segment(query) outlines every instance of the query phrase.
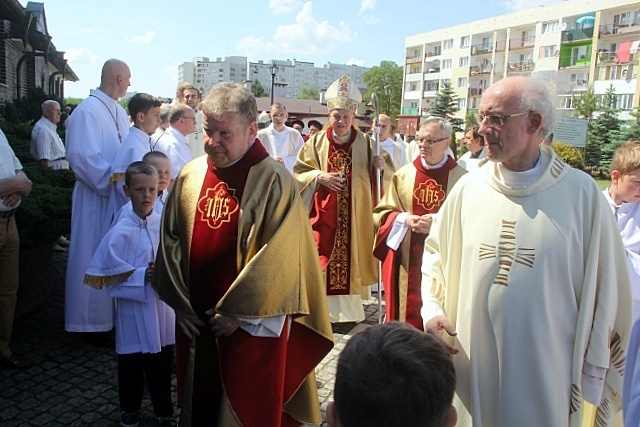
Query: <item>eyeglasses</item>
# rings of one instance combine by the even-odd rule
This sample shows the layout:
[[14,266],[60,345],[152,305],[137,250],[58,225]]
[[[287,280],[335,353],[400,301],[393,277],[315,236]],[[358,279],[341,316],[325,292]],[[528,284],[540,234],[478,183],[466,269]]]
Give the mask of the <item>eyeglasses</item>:
[[186,119],[190,119],[195,121],[196,119],[196,117],[187,117],[185,116],[181,118]]
[[419,137],[414,140],[419,144],[424,144],[431,147],[437,143],[441,142],[450,138],[448,136],[443,138],[432,140],[434,139],[419,138]]
[[498,127],[503,127],[504,123],[508,118],[520,116],[529,113],[530,111],[516,113],[508,115],[484,115],[476,113],[474,117],[478,125],[482,125],[485,119],[488,119],[491,126]]

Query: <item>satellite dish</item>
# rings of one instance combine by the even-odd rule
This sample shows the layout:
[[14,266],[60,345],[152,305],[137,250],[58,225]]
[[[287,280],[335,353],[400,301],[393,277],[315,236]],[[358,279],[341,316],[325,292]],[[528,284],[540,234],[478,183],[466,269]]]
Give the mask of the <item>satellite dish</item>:
[[561,31],[565,31],[567,27],[567,23],[565,22],[563,22],[561,26]]

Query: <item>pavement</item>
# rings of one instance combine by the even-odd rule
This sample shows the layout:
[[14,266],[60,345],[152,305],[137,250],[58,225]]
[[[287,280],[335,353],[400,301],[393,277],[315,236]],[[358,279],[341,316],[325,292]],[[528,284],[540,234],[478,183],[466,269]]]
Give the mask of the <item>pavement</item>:
[[[117,360],[113,342],[90,342],[81,334],[67,333],[64,329],[64,277],[66,272],[67,252],[54,252],[55,285],[49,297],[33,311],[15,321],[12,344],[12,350],[30,358],[34,364],[28,370],[14,370],[0,367],[0,427],[25,426],[115,426],[119,424],[121,414],[118,401],[117,376]],[[318,389],[319,401],[323,416],[327,403],[332,400],[335,372],[339,352],[354,333],[378,322],[378,308],[375,293],[373,298],[364,301],[366,320],[359,324],[349,323],[335,324],[333,328],[335,347],[316,368],[316,376],[321,385]],[[148,395],[146,392],[142,407],[141,427],[157,426]],[[173,378],[173,398],[175,403],[175,378]]]

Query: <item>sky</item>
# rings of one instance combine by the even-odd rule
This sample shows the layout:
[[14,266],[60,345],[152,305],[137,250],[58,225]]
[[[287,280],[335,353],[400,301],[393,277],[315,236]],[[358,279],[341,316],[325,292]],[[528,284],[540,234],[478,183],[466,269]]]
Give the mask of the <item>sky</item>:
[[[189,0],[42,0],[44,4],[48,30],[58,51],[62,50],[80,81],[65,83],[65,96],[83,98],[99,85],[101,67],[108,58],[118,58],[129,64],[132,74],[130,92],[147,92],[156,96],[173,97],[178,81],[178,66],[196,57],[207,57],[214,61],[217,57],[246,56],[252,61],[278,59],[291,59],[312,62],[319,68],[328,62],[354,64],[369,67],[378,66],[383,59],[403,65],[405,40],[407,36],[538,6],[557,3],[561,0],[455,0],[451,1],[417,0],[258,0],[251,1]],[[24,7],[28,1],[20,0]]]

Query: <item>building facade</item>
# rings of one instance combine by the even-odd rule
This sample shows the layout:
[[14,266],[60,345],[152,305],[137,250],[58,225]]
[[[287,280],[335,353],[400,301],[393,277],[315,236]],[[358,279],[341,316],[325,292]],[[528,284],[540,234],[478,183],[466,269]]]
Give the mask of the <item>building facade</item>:
[[535,76],[548,82],[557,95],[557,106],[563,115],[571,116],[575,97],[592,86],[596,95],[602,96],[612,85],[616,92],[615,107],[622,110],[619,118],[627,120],[640,97],[637,79],[640,57],[638,46],[640,42],[640,1],[618,0],[572,0],[549,6],[539,7],[412,36],[406,38],[402,104],[402,114],[399,118],[398,128],[401,133],[414,135],[417,118],[428,115],[440,88],[446,81],[455,89],[460,110],[456,115],[460,118],[478,108],[482,94],[491,84],[503,78],[516,75]]
[[29,90],[37,87],[41,88],[48,94],[64,98],[64,81],[78,81],[78,78],[68,64],[63,52],[58,52],[52,41],[52,37],[48,32],[44,7],[44,3],[28,2],[26,8],[22,6],[18,0],[2,0],[0,4],[0,103],[26,96]]
[[205,57],[193,58],[192,62],[185,62],[179,66],[179,82],[187,81],[197,87],[204,96],[214,84],[223,81],[232,81],[242,84],[248,81],[259,82],[270,93],[272,81],[271,67],[275,65],[274,92],[276,97],[287,98],[297,98],[304,87],[309,86],[320,91],[326,88],[343,74],[347,74],[357,85],[362,91],[366,89],[362,76],[369,68],[353,65],[327,63],[322,67],[315,67],[314,63],[294,60],[278,60],[250,62],[247,57],[234,56],[223,59],[218,57],[214,62]]

